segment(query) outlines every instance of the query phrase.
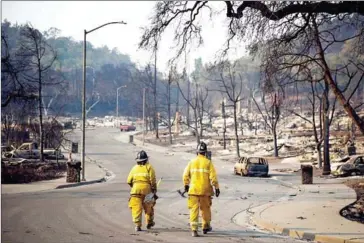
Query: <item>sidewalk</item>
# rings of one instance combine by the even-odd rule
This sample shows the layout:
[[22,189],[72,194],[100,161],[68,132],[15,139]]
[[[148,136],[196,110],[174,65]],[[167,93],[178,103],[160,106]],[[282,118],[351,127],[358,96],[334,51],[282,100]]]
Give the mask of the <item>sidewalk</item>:
[[86,182],[76,183],[66,183],[66,172],[63,177],[58,179],[53,180],[41,181],[25,184],[1,184],[1,194],[27,193],[28,192],[36,192],[55,189],[57,188],[62,188],[71,187],[99,182],[100,182],[104,179],[106,172],[96,164],[86,159],[85,166],[86,167],[85,176]]
[[342,184],[326,184],[300,185],[301,192],[295,196],[293,194],[288,201],[282,202],[276,202],[264,205],[251,210],[254,214],[251,221],[259,228],[280,234],[287,235],[293,238],[303,239],[321,242],[334,243],[351,243],[364,242],[364,225],[359,223],[350,221],[340,216],[339,212],[343,208],[356,200],[356,195],[353,190]]
[[[257,207],[249,210],[254,214],[251,218],[252,223],[259,228],[298,239],[329,243],[364,243],[364,225],[359,223],[350,221],[340,216],[340,210],[356,200],[356,193],[351,189],[340,182],[335,180],[328,180],[324,178],[314,178],[314,184],[310,185],[301,185],[300,176],[293,180],[289,179],[287,184],[293,184],[290,188],[295,188],[295,192],[279,201],[274,202]],[[164,147],[147,143],[142,146],[142,141],[134,138],[134,145],[160,152],[165,151]],[[279,164],[274,164],[274,168],[289,168],[300,169],[298,163],[293,163],[292,159]],[[277,178],[282,182],[286,181],[287,173],[274,172]],[[235,222],[245,223],[246,212],[237,215],[238,218]]]

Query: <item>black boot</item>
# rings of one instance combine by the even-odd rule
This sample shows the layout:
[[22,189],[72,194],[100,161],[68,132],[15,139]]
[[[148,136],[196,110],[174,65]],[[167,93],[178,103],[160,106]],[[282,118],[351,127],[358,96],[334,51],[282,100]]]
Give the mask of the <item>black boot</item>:
[[150,222],[152,223],[148,223],[146,227],[148,228],[146,229],[151,229],[155,224],[155,222]]
[[209,228],[203,229],[203,234],[207,234],[205,233],[212,231],[212,227],[210,225]]

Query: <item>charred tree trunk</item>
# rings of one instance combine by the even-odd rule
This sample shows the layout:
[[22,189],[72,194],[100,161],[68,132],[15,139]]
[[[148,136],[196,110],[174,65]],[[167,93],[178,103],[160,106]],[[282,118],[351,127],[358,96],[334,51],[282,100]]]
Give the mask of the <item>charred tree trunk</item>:
[[274,99],[272,109],[272,116],[271,129],[273,137],[274,147],[274,156],[277,157],[279,156],[278,150],[277,135],[277,124],[280,117],[280,110],[277,99],[277,95],[275,92],[274,97]]
[[346,99],[333,79],[330,70],[326,61],[324,51],[319,37],[317,24],[314,17],[313,20],[313,24],[315,31],[315,39],[319,56],[320,57],[320,61],[323,67],[324,75],[324,81],[328,84],[335,95],[338,99],[341,104],[343,105],[344,109],[348,115],[353,121],[359,129],[362,134],[364,134],[364,122],[358,115],[354,109]]
[[[190,124],[190,107],[188,104],[187,108],[187,112],[186,119],[187,125],[189,128]],[[187,98],[189,102],[190,99],[190,83],[187,77],[187,73],[186,72],[187,85],[188,85],[187,89],[188,87],[187,92]]]
[[312,82],[311,81],[312,99],[311,103],[312,113],[312,122],[315,140],[316,144],[316,148],[318,155],[318,160],[319,168],[322,168],[322,162],[323,164],[321,148],[322,144],[322,124],[323,120],[321,119],[322,117],[323,112],[322,111],[322,98],[319,98],[319,117],[320,117],[319,121],[320,137],[319,136],[317,129],[315,116],[316,104],[316,98],[315,89]]
[[199,135],[202,139],[203,135],[203,121],[202,117],[199,118],[200,132],[199,130],[200,135]]
[[168,97],[168,120],[169,136],[169,143],[172,144],[172,136],[171,131],[172,133],[171,128],[172,130],[171,125],[171,80],[169,80],[168,83],[168,89],[167,93]]
[[200,137],[198,129],[198,119],[197,108],[193,109],[194,111],[194,117],[195,129],[195,133],[197,144],[201,143],[200,142]]
[[38,97],[39,115],[39,134],[40,142],[39,146],[40,154],[40,161],[43,162],[44,160],[43,156],[44,142],[43,129],[44,131],[43,124],[42,103],[42,73],[41,66],[41,61],[38,57]]
[[325,82],[325,87],[323,103],[323,128],[324,154],[324,158],[323,175],[328,175],[331,173],[329,151],[329,119],[329,91],[329,85]]
[[195,119],[196,135],[198,138],[198,143],[200,143],[200,139],[202,138],[201,133],[202,127],[200,126],[200,128],[198,127],[200,124],[201,126],[202,118],[200,116],[200,110],[201,108],[199,102],[198,85],[196,81],[195,86],[195,102],[194,113]]
[[225,151],[226,148],[226,122],[225,107],[225,103],[226,102],[222,101],[222,114],[224,123],[223,126],[223,145]]
[[326,61],[324,52],[319,36],[317,24],[315,18],[312,17],[315,34],[315,39],[317,48],[321,63],[323,67],[325,86],[324,92],[323,109],[323,127],[324,131],[323,132],[324,150],[323,159],[324,157],[323,175],[328,175],[331,171],[330,165],[329,148],[329,89],[331,88],[336,96],[343,105],[345,110],[348,114],[356,123],[363,134],[364,134],[364,126],[362,121],[351,106],[346,100],[342,93],[339,89],[337,85],[332,78],[330,70]]
[[199,134],[200,132],[200,138],[204,137],[203,136],[203,129],[204,131],[203,124],[204,108],[204,101],[201,99],[203,99],[202,94],[200,97],[196,97],[199,98],[199,105],[197,106],[199,110],[199,123],[200,129]]
[[179,89],[177,89],[177,93],[176,104],[176,112],[179,112],[179,93],[180,93]]
[[243,125],[243,118],[241,115],[241,122],[238,124],[240,124],[241,136],[244,136]]
[[277,135],[276,128],[275,126],[272,130],[273,137],[274,147],[274,156],[277,157],[279,156],[278,150]]
[[323,161],[322,160],[321,144],[322,143],[320,143],[316,145],[316,149],[318,154],[318,160],[319,168],[322,168]]
[[238,126],[237,117],[237,103],[234,103],[233,107],[234,117],[234,127],[235,133],[236,149],[236,153],[238,157],[240,157],[239,144]]

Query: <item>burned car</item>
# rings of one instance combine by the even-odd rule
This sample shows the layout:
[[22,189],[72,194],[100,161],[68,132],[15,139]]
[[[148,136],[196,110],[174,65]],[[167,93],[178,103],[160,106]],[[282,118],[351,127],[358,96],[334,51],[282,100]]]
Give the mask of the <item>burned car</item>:
[[269,167],[268,162],[267,160],[261,157],[241,157],[238,162],[234,165],[234,172],[235,174],[239,174],[242,176],[268,176],[269,171]]
[[331,168],[332,172],[331,173],[335,176],[347,176],[364,175],[364,154],[360,155],[351,156],[350,159],[343,163],[335,166],[337,167],[335,168]]
[[[39,158],[40,154],[40,151],[36,142],[28,142],[23,144],[17,148],[14,147],[13,150],[6,152],[2,153],[5,158],[18,158],[31,159],[35,159]],[[43,156],[48,159],[56,159],[58,156],[58,159],[62,159],[65,157],[64,156],[61,151],[62,150],[50,148],[44,148],[43,152]]]

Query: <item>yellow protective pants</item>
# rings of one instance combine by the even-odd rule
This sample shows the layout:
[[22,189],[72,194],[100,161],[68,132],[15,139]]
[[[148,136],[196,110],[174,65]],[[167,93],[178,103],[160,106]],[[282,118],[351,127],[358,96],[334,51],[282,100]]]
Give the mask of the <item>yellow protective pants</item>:
[[189,195],[188,200],[188,207],[190,211],[190,222],[191,230],[193,231],[197,231],[198,229],[198,224],[199,210],[201,210],[202,222],[202,229],[206,229],[210,227],[211,217],[211,209],[212,201],[210,196],[205,196]]
[[142,225],[142,213],[143,209],[144,209],[146,221],[146,224],[150,224],[150,223],[154,222],[154,210],[155,202],[153,203],[144,203],[144,201],[145,195],[131,195],[128,205],[132,212],[132,218],[135,225],[141,227]]

